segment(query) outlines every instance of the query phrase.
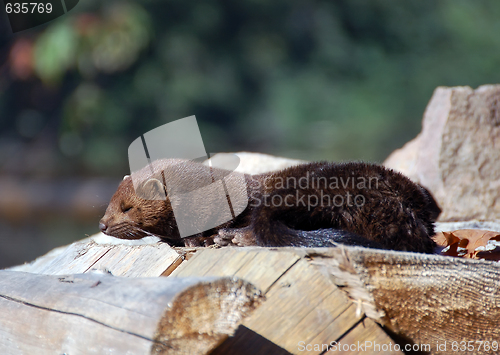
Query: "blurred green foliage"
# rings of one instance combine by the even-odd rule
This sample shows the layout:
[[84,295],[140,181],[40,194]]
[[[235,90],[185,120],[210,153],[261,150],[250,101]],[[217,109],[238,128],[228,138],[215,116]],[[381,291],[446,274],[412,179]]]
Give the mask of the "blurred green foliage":
[[[59,171],[110,174],[127,170],[127,146],[139,135],[164,123],[196,114],[208,152],[247,150],[271,153],[297,158],[338,160],[357,159],[380,161],[419,132],[425,106],[437,86],[478,85],[500,82],[500,2],[477,0],[411,0],[265,1],[260,0],[224,1],[110,1],[85,0],[68,14],[44,26],[15,35],[13,43],[24,36],[34,41],[33,77],[28,80],[11,77],[9,85],[0,85],[1,116],[13,118],[0,120],[1,133],[10,136],[27,108],[43,116],[56,138],[54,147]],[[29,97],[38,91],[52,93],[41,101]]]

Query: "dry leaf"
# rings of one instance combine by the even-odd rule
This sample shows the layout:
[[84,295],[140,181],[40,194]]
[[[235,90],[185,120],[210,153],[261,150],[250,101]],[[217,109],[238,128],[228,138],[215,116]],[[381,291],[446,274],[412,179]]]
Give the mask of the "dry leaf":
[[441,232],[432,237],[438,245],[446,248],[441,253],[441,255],[479,259],[500,260],[500,247],[489,241],[500,241],[500,233],[492,231],[471,229],[464,229],[451,232]]

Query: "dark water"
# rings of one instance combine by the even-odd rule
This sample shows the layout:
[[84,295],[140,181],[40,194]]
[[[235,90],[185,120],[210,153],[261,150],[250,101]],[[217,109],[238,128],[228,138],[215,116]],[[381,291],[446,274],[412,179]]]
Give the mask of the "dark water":
[[2,179],[0,176],[0,269],[28,262],[46,253],[56,247],[68,244],[99,232],[98,223],[103,214],[111,196],[115,191],[119,181],[114,179],[84,179],[78,180],[72,179],[55,181],[51,180],[44,181],[40,180]]

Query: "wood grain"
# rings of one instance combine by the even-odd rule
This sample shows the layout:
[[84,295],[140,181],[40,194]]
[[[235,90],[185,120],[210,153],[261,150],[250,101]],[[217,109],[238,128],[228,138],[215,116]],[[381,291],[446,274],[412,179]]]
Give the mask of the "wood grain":
[[92,274],[61,276],[41,275],[0,270],[0,348],[3,354],[97,354],[203,354],[214,348],[237,328],[243,318],[260,303],[260,293],[251,285],[241,280],[229,278],[126,278]]
[[116,276],[141,277],[149,277],[160,276],[171,266],[175,264],[179,265],[183,258],[182,254],[170,247],[165,243],[158,243],[137,245],[103,244],[91,240],[84,242],[77,242],[63,248],[58,248],[57,253],[49,253],[31,263],[12,268],[10,270],[52,275],[61,275],[85,273],[94,270],[110,273]]
[[[496,351],[490,346],[500,347],[500,265],[496,262],[448,257],[432,255],[358,248],[344,248],[341,250],[327,249],[311,251],[312,262],[335,278],[335,282],[343,287],[361,307],[365,313],[397,334],[416,344],[430,346],[432,354],[455,354],[463,344],[470,345],[470,352],[476,354],[490,354]],[[484,348],[485,342],[489,342],[490,350]],[[438,349],[437,344],[448,344]],[[460,346],[454,348],[453,344]]]
[[[297,354],[320,354],[322,350],[317,351],[313,345],[310,350],[300,348],[300,342],[307,344],[326,344],[339,339],[352,329],[363,316],[356,313],[356,307],[340,289],[330,280],[329,276],[309,261],[309,254],[300,248],[255,248],[244,248],[201,249],[188,261],[183,262],[171,275],[171,277],[204,276],[236,276],[249,282],[262,289],[266,297],[265,302],[246,319],[234,337],[228,339],[218,348],[219,353],[240,353],[243,346],[248,354],[288,353]],[[392,339],[382,332],[386,336],[380,342],[387,345]],[[362,333],[360,340],[370,339],[370,334]]]
[[404,354],[399,345],[394,342],[387,342],[387,335],[380,327],[380,326],[370,319],[366,318],[360,322],[348,333],[333,346],[331,351],[334,353],[336,352],[345,355],[370,354],[380,354],[389,355]]

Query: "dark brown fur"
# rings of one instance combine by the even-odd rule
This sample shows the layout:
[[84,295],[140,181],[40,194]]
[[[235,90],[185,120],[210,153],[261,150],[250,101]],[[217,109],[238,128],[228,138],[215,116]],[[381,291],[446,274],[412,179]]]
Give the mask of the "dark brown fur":
[[[215,242],[220,245],[297,246],[321,246],[329,244],[324,240],[329,238],[339,242],[345,239],[347,243],[381,247],[389,249],[432,253],[435,245],[430,237],[435,233],[433,223],[441,211],[427,190],[400,174],[378,165],[351,162],[339,164],[321,162],[301,165],[275,172],[255,176],[245,175],[248,187],[249,204],[244,212],[231,221],[211,230],[183,239],[179,236],[169,200],[144,200],[137,197],[130,177],[123,180],[112,198],[105,215],[100,222],[101,230],[107,234],[123,239],[137,239],[149,235],[156,235],[172,245],[209,245]],[[153,175],[147,167],[136,173],[140,180],[145,182],[152,177],[157,177],[162,169],[167,175],[170,169],[181,169],[185,177],[181,186],[186,185],[186,190],[192,189],[209,168],[198,163],[163,160],[156,161]],[[318,180],[318,187],[308,183],[296,188],[290,184],[284,186],[283,181],[305,180],[309,173],[309,178],[336,178],[345,183],[348,178],[372,180],[371,188],[349,183],[336,185],[324,184],[324,180]],[[345,203],[338,206],[327,204],[326,196],[345,196]],[[309,196],[315,196],[321,201],[321,193],[325,203],[317,206],[303,205]],[[356,205],[346,200],[348,195],[353,196],[363,196],[365,203]],[[274,205],[270,202],[286,198],[287,204]],[[359,242],[365,238],[367,243]]]

